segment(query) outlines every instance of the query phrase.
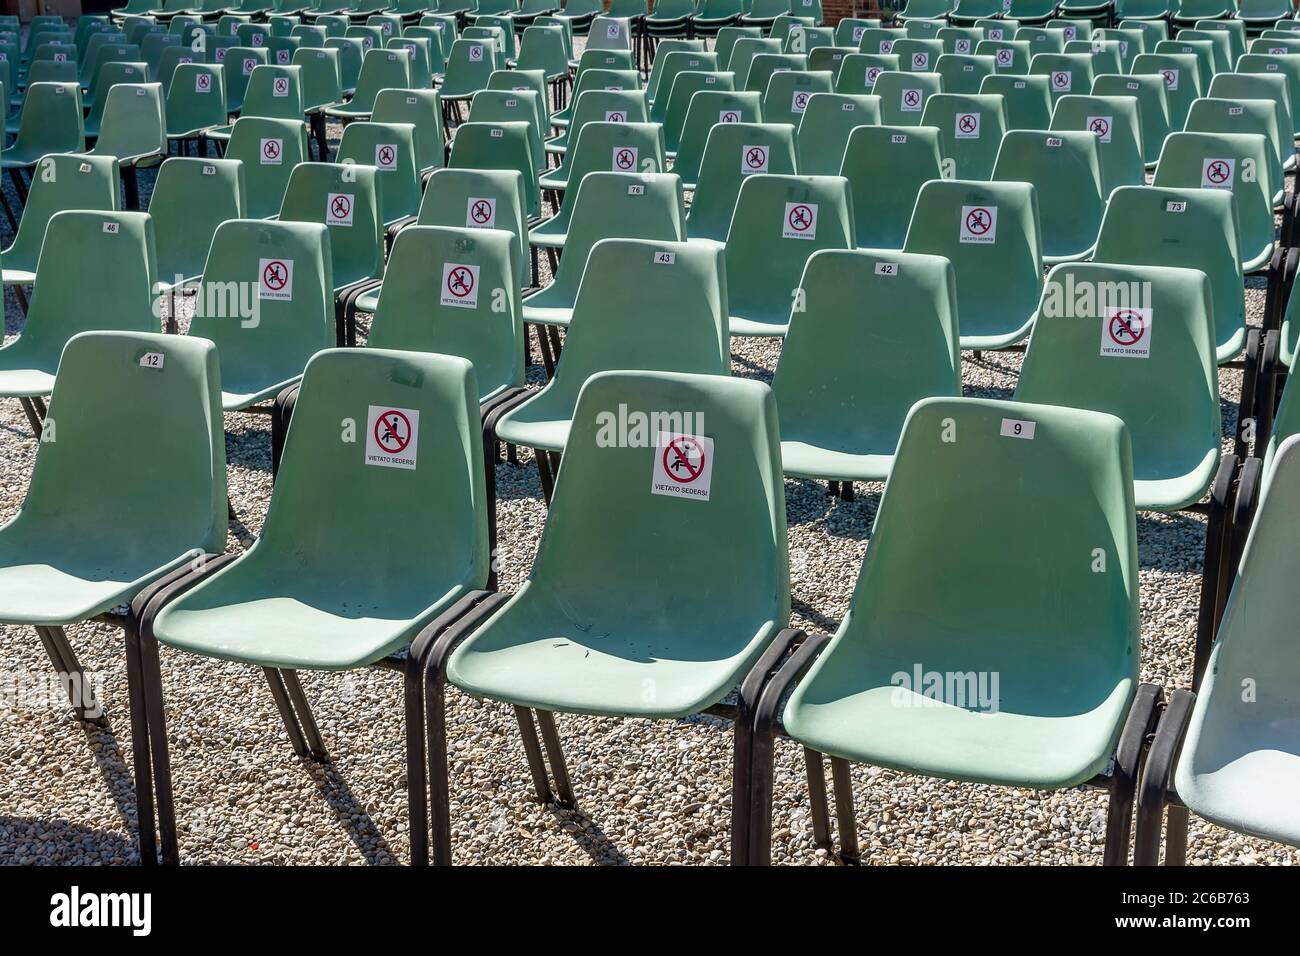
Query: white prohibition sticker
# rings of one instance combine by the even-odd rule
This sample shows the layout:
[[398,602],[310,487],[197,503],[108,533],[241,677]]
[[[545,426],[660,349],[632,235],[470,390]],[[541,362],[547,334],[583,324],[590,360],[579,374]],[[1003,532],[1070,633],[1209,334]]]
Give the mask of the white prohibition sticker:
[[1058,93],[1066,93],[1070,92],[1072,85],[1072,73],[1069,71],[1053,71],[1050,73],[1052,90]]
[[996,51],[996,63],[1000,66],[1006,66],[1011,65],[1014,61],[1014,49],[1002,48]]
[[794,91],[792,98],[791,111],[797,113],[803,113],[806,109],[808,101],[809,95],[808,91]]
[[212,76],[211,73],[201,72],[195,76],[195,91],[198,93],[210,93]]
[[923,91],[918,89],[903,89],[901,96],[901,111],[906,112],[920,112],[922,108],[923,95]]
[[1180,69],[1169,68],[1161,71],[1167,90],[1176,91],[1179,87],[1179,79]]
[[1100,356],[1136,357],[1147,358],[1150,354],[1152,313],[1149,308],[1123,308],[1108,311],[1102,322]]
[[479,288],[479,266],[453,263],[444,263],[443,280],[440,296],[440,303],[450,307],[474,309],[478,308]]
[[365,464],[370,465],[415,470],[417,461],[419,410],[370,405],[368,411],[366,437]]
[[651,493],[658,495],[708,501],[710,496],[714,446],[712,439],[702,436],[658,432],[653,457]]
[[282,165],[283,140],[278,138],[262,138],[261,142],[260,157],[261,165]]
[[895,276],[899,274],[899,267],[898,263],[890,262],[877,262],[874,268],[875,275],[888,276]]
[[664,251],[660,250],[655,252],[652,260],[656,264],[670,265],[675,263],[675,253],[668,251]]
[[139,361],[139,366],[147,368],[160,369],[164,367],[165,357],[164,353],[158,352],[148,352],[143,354]]
[[276,62],[280,65],[287,65],[291,63],[290,52],[288,49],[281,49],[276,51]]
[[294,261],[285,259],[261,258],[259,262],[259,299],[292,300],[292,294]]
[[1232,186],[1235,167],[1235,159],[1229,158],[1205,158],[1203,162],[1201,188],[1210,188],[1231,190]]
[[994,206],[963,205],[961,213],[962,218],[959,233],[959,242],[963,244],[991,244],[996,241],[998,208]]
[[989,28],[986,32],[986,38],[993,41],[1001,41],[1004,37],[1004,31],[1000,28]]
[[470,62],[478,62],[482,61],[484,53],[484,48],[479,45],[473,45],[468,48],[468,58]]
[[768,172],[769,147],[761,145],[742,146],[741,159],[741,175],[747,175]]
[[1186,211],[1187,205],[1185,201],[1171,201],[1167,201],[1166,208],[1167,213],[1181,213]]
[[289,81],[287,77],[276,77],[273,83],[273,96],[280,98],[288,97],[289,93]]
[[929,60],[929,54],[926,52],[917,52],[912,55],[911,62],[913,71],[923,71],[928,68]]
[[870,86],[874,86],[880,74],[884,70],[880,67],[873,66],[866,69],[864,79],[866,84]]
[[621,110],[611,110],[605,112],[605,121],[621,123],[626,121],[626,113]]
[[469,197],[467,203],[466,227],[473,228],[491,229],[495,227],[496,199],[488,197]]
[[1113,117],[1109,116],[1089,116],[1087,119],[1087,129],[1094,133],[1098,138],[1099,142],[1104,143],[1111,143]]
[[394,144],[377,144],[375,148],[375,164],[378,169],[385,171],[391,171],[397,169],[397,146]]
[[741,121],[741,115],[739,111],[734,109],[725,109],[720,111],[718,123],[737,123]]
[[893,42],[889,40],[881,40],[879,46],[879,54],[891,54]]
[[955,118],[955,139],[978,139],[980,135],[981,119],[981,113],[958,113]]
[[958,38],[954,44],[954,52],[958,54],[970,54],[970,40],[966,38]]
[[818,203],[794,203],[786,202],[785,207],[785,216],[783,222],[782,237],[791,239],[812,240],[816,239]]
[[612,151],[612,170],[625,172],[637,169],[638,147],[614,147]]
[[251,75],[256,65],[258,65],[258,60],[253,58],[245,58],[242,65],[242,73],[246,76]]
[[325,220],[327,225],[352,227],[353,223],[354,194],[329,193],[327,197],[326,213]]
[[1005,418],[1001,420],[1000,435],[1003,437],[1033,440],[1037,424],[1033,421],[1009,419]]

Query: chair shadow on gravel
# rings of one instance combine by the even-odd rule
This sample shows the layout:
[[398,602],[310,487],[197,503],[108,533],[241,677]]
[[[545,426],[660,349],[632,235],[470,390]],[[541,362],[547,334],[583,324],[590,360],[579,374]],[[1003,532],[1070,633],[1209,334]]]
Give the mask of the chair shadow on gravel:
[[815,630],[828,634],[832,634],[839,628],[841,621],[828,616],[801,599],[792,596],[791,609],[807,622],[804,631]]
[[[109,864],[138,864],[137,848],[134,842],[119,835],[59,818],[0,816],[0,865],[71,865],[75,859],[82,865]],[[98,859],[86,859],[84,855],[93,851]]]
[[575,831],[561,830],[598,865],[629,865],[629,860],[608,837],[604,831],[581,809],[567,810],[552,801],[545,806],[560,825],[571,823],[579,828]]
[[[359,802],[333,762],[320,763],[308,758],[298,758],[310,775],[318,793],[333,813],[337,822],[370,865],[394,864],[397,860],[397,856],[388,844],[383,834],[363,805]],[[372,836],[371,846],[366,845],[366,836]]]
[[1169,515],[1139,512],[1136,521],[1139,564],[1141,570],[1157,570],[1174,573],[1190,573],[1200,575],[1203,565],[1206,527],[1204,519],[1198,516],[1180,513]]
[[733,364],[744,371],[737,374],[733,368],[733,377],[737,377],[758,380],[770,385],[773,377],[773,371],[764,366],[754,362],[732,350],[730,357]]
[[883,484],[854,482],[854,501],[846,501],[828,494],[826,482],[801,479],[787,479],[785,485],[787,524],[792,527],[819,522],[823,523],[827,534],[832,537],[859,541],[868,539],[883,493]]
[[[124,760],[112,725],[113,713],[107,713],[110,724],[108,728],[101,728],[86,724],[80,725],[87,744],[91,748],[96,766],[100,773],[105,788],[113,800],[117,811],[125,826],[138,841],[139,828],[133,770]],[[119,790],[113,786],[115,780],[125,780],[130,782],[129,788]],[[118,714],[121,720],[129,731],[129,714]],[[132,853],[138,852],[138,842],[132,845]],[[98,749],[93,748],[97,740],[100,745]]]
[[225,432],[227,464],[241,467],[254,471],[271,472],[271,425],[269,416],[258,415],[256,416],[240,416],[249,420],[245,429],[241,431],[231,431],[228,427]]

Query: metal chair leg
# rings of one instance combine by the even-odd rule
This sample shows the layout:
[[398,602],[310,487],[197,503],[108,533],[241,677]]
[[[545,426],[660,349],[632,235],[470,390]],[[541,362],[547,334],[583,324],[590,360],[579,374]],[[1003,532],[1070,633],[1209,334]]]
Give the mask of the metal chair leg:
[[107,727],[108,723],[101,704],[96,698],[82,666],[61,627],[36,626],[36,630],[55,670],[67,683],[65,688],[71,705],[81,721],[101,727]]
[[321,762],[328,762],[330,758],[326,747],[321,736],[308,700],[304,692],[296,671],[291,669],[281,669],[280,672],[291,703],[296,714],[308,755]]
[[827,793],[822,754],[809,748],[804,747],[804,758],[810,798],[814,842],[815,846],[830,850],[833,846],[829,821]]
[[514,708],[536,796],[540,803],[548,803],[552,798],[549,780],[531,709],[516,704]]
[[262,667],[275,704],[284,725],[294,752],[299,756],[308,756],[308,751],[301,728],[295,715],[280,671],[270,667]]
[[176,865],[180,861],[176,830],[174,801],[164,707],[158,644],[156,639],[140,636],[140,647],[143,681],[143,700],[147,714],[157,811],[163,864]]
[[552,776],[554,780],[558,804],[571,809],[577,805],[572,788],[558,733],[554,721],[553,714],[549,711],[538,709],[536,715]]
[[144,691],[144,680],[139,637],[133,625],[128,625],[125,636],[125,643],[133,757],[134,780],[137,808],[137,823],[141,864],[147,866],[157,866],[157,826],[155,812],[151,749]]
[[847,864],[858,864],[860,855],[856,832],[856,821],[849,763],[842,758],[832,757],[831,763],[838,828],[841,849],[840,858]]

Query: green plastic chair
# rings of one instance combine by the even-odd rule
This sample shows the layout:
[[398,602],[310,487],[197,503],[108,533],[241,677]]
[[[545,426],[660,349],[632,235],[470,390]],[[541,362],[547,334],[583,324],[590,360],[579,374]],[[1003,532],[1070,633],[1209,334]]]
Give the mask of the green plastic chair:
[[981,85],[981,95],[998,95],[1002,97],[1007,129],[1045,129],[1050,125],[1052,110],[1050,87],[1050,77],[1041,75],[994,74],[985,78]]
[[[143,61],[139,44],[123,43],[112,40],[88,51],[86,57],[80,64],[80,82],[88,97],[93,97],[100,70],[106,62],[138,62]],[[99,35],[93,39],[106,39],[108,35]]]
[[[763,54],[781,55],[780,42],[772,39],[745,36],[736,40],[722,69],[735,74],[738,84],[744,89],[755,58]],[[718,61],[721,66],[723,61],[720,55]],[[759,88],[756,92],[763,92]]]
[[366,53],[362,38],[335,36],[330,36],[326,41],[326,49],[337,50],[339,58],[341,84],[344,94],[350,96],[357,86]]
[[444,166],[445,150],[440,100],[437,92],[431,89],[384,89],[376,96],[372,117],[373,122],[385,124],[410,124],[414,130],[414,142],[417,168],[423,178],[432,170]]
[[404,89],[412,87],[411,76],[410,55],[405,49],[372,49],[366,53],[354,93],[345,105],[325,107],[325,114],[348,121],[369,117],[373,113],[375,99],[382,89]]
[[937,93],[928,98],[921,123],[925,127],[934,127],[940,129],[944,158],[950,162],[952,171],[949,178],[983,180],[990,178],[1007,125],[1002,98],[996,95]]
[[1066,42],[1065,55],[1089,55],[1093,76],[1110,73],[1123,73],[1127,71],[1125,59],[1121,53],[1120,41],[1096,38],[1085,40],[1077,40]]
[[11,245],[0,253],[4,285],[26,286],[35,282],[37,266],[48,226],[53,216],[67,210],[90,210],[115,211],[119,208],[118,166],[112,157],[91,157],[69,154],[52,154],[42,158],[34,171],[16,234]]
[[985,39],[976,46],[976,55],[993,57],[996,72],[1003,74],[1028,75],[1032,52],[1031,44],[1027,41],[1006,39],[1000,40]]
[[423,37],[401,37],[390,37],[385,44],[386,50],[403,50],[407,53],[410,76],[409,88],[421,90],[432,88],[434,72],[432,64],[433,56],[430,39]]
[[[724,72],[682,71],[673,76],[671,89],[666,91],[662,88],[656,105],[663,105],[662,121],[665,143],[669,153],[675,152],[678,145],[692,97],[698,92],[715,91],[731,92],[735,89],[734,75]],[[651,122],[655,122],[655,108],[651,107],[648,113]]]
[[0,349],[0,396],[27,398],[45,396],[52,391],[61,353],[70,339],[84,331],[158,332],[159,326],[152,292],[158,274],[153,222],[147,214],[134,212],[71,210],[55,213],[49,221],[36,270],[26,322],[20,334]]
[[224,153],[226,158],[239,160],[243,163],[247,203],[243,212],[247,218],[269,218],[278,214],[292,169],[307,158],[306,126],[302,122],[258,117],[242,117],[235,122]]
[[[516,238],[506,230],[436,226],[415,226],[402,230],[395,241],[366,346],[458,356],[473,362],[480,404],[524,383],[522,317],[517,285],[519,249]],[[454,297],[444,286],[456,276],[468,277],[469,294]],[[496,298],[496,289],[504,293],[504,302]]]
[[893,43],[897,40],[904,38],[905,34],[893,29],[888,29],[880,27],[867,27],[862,33],[858,41],[859,51],[863,53],[888,55],[893,53]]
[[[415,225],[460,227],[474,229],[497,229],[509,232],[515,237],[521,282],[525,287],[528,283],[527,230],[524,215],[524,186],[520,172],[509,170],[439,169],[429,178]],[[368,311],[358,302],[362,311]]]
[[1175,25],[1186,25],[1204,19],[1225,18],[1234,16],[1237,11],[1237,0],[1178,0],[1171,12],[1170,21]]
[[634,70],[610,70],[593,68],[586,71],[575,82],[572,95],[565,108],[552,114],[551,125],[563,129],[570,125],[576,105],[585,93],[593,91],[607,92],[626,91],[639,91],[641,87],[639,73]]
[[1179,267],[1199,270],[1209,278],[1213,294],[1213,337],[1218,365],[1229,362],[1241,353],[1246,337],[1243,281],[1238,249],[1236,218],[1230,196],[1225,190],[1157,187],[1123,187],[1113,192],[1097,239],[1096,261],[1144,266]]
[[1189,112],[1185,132],[1232,133],[1262,134],[1271,146],[1270,178],[1275,188],[1271,198],[1274,206],[1283,204],[1284,165],[1289,160],[1293,168],[1295,163],[1295,143],[1289,131],[1283,132],[1278,126],[1276,101],[1271,100],[1201,98],[1194,102]]
[[749,91],[765,92],[768,83],[773,73],[782,70],[805,72],[807,68],[807,56],[803,54],[791,54],[757,53],[750,64],[743,88]]
[[[786,705],[776,708],[787,735],[818,754],[942,779],[1054,791],[1094,781],[1111,788],[1111,814],[1127,815],[1137,769],[1131,757],[1153,714],[1157,688],[1138,690],[1139,608],[1137,551],[1128,435],[1122,421],[1096,412],[980,399],[934,398],[917,403],[907,421],[850,606],[843,622],[801,680],[791,669],[779,689],[798,681]],[[770,730],[754,736],[750,862],[761,862],[771,820]],[[909,680],[918,667],[939,673],[998,674],[998,688],[935,700]],[[1081,533],[1106,558],[1107,574],[1080,574],[1073,543]],[[986,551],[969,544],[996,528],[1009,556],[993,575]],[[1129,840],[1111,839],[1106,862],[1123,862]],[[963,584],[937,592],[918,583],[931,575]],[[1033,425],[1034,440],[1013,437]],[[851,802],[840,817],[852,829]]]
[[[1268,267],[1274,250],[1274,225],[1272,198],[1276,190],[1271,175],[1273,152],[1265,137],[1259,134],[1221,134],[1182,132],[1171,134],[1166,140],[1154,177],[1154,185],[1193,188],[1223,180],[1223,186],[1215,186],[1231,193],[1238,221],[1239,255],[1244,273],[1251,273]],[[1250,173],[1251,165],[1266,174]]]
[[1093,81],[1092,96],[1116,97],[1131,96],[1137,100],[1140,121],[1144,163],[1147,169],[1153,169],[1159,157],[1165,138],[1173,128],[1170,121],[1165,81],[1159,74],[1102,74]]
[[[556,215],[544,221],[529,232],[529,240],[532,245],[544,248],[563,248],[573,213],[578,191],[574,189],[566,189],[562,203]],[[606,180],[602,178],[599,190],[593,185],[587,192],[587,202],[644,205],[653,201],[644,199],[646,189],[621,191],[617,184],[623,180]],[[676,196],[676,205],[679,219],[684,222],[685,215],[680,178],[675,175],[665,178],[678,180],[674,183],[657,186],[651,193],[671,187]],[[639,173],[639,184],[644,187],[658,181],[662,174],[650,173]],[[577,171],[576,181],[582,183],[591,172],[604,172],[603,168]],[[611,171],[611,175],[625,177],[629,174]],[[667,201],[667,191],[658,201]],[[635,185],[628,179],[627,186]]]
[[[469,99],[475,92],[486,88],[492,72],[503,67],[492,44],[477,40],[458,39],[452,45],[449,53],[446,71],[439,89],[444,102]],[[535,68],[530,62],[526,68]]]
[[697,37],[721,36],[721,30],[738,24],[740,16],[744,12],[743,0],[700,0],[697,14],[693,23],[693,33]]
[[809,99],[797,130],[798,168],[801,174],[836,176],[840,174],[849,137],[854,129],[861,125],[880,125],[880,103],[877,97],[866,95],[851,95],[822,92],[813,94]]
[[591,250],[600,241],[613,238],[643,240],[660,243],[685,241],[684,206],[680,179],[672,174],[648,175],[598,171],[587,173],[579,183],[573,200],[565,238],[564,251],[551,283],[523,300],[524,321],[540,325],[567,326],[571,320]]
[[[1178,32],[1175,42],[1179,43],[1208,42],[1211,46],[1212,58],[1209,76],[1222,72],[1231,72],[1235,58],[1233,54],[1233,38],[1228,32],[1197,29],[1183,29]],[[1203,68],[1202,75],[1208,75]]]
[[1061,96],[1073,93],[1085,93],[1091,89],[1093,81],[1093,69],[1091,56],[1087,54],[1057,53],[1039,53],[1032,58],[1029,71],[1030,75],[1048,75],[1054,105]]
[[651,74],[646,84],[646,96],[653,109],[651,116],[656,122],[662,122],[668,105],[667,94],[671,93],[674,80],[680,72],[698,72],[717,73],[722,69],[716,54],[692,50],[662,50],[656,55]]
[[[682,178],[684,188],[694,191],[708,138],[714,125],[721,123],[760,123],[762,119],[762,106],[760,93],[740,91],[699,91],[692,96],[681,136],[681,140],[672,164],[672,172]],[[822,125],[818,119],[818,128]]]
[[994,57],[946,53],[938,58],[936,70],[942,78],[943,90],[948,93],[967,94],[972,95],[978,93],[983,79],[996,72]]
[[168,139],[181,140],[198,139],[209,131],[225,125],[228,119],[222,67],[213,65],[196,63],[178,64],[167,92],[164,111],[167,124]]
[[[159,612],[142,630],[146,659],[156,652],[155,640],[187,653],[263,666],[273,687],[283,693],[287,684],[308,729],[305,740],[297,718],[289,724],[296,751],[325,759],[324,746],[308,708],[294,669],[339,671],[383,661],[408,645],[428,622],[480,592],[489,582],[488,510],[474,371],[470,363],[457,357],[369,349],[329,351],[312,359],[299,392],[265,526],[256,544],[236,560],[222,565]],[[402,510],[405,527],[429,543],[427,559],[415,561],[392,547],[391,533],[374,522],[331,515],[331,501],[344,488]],[[161,706],[151,714],[150,731],[164,794],[170,782]],[[367,433],[354,444],[338,441],[339,421],[355,420]],[[313,534],[313,574],[302,574],[302,534]],[[177,853],[174,827],[163,826],[164,859]],[[408,449],[393,455],[387,449],[409,425]],[[162,687],[155,680],[146,691],[152,701],[160,699]],[[136,721],[146,719],[137,698]],[[372,424],[386,429],[374,439]],[[374,443],[368,454],[359,442]]]
[[[599,121],[644,123],[648,121],[648,113],[643,92],[638,90],[609,90],[589,89],[581,94],[581,98],[575,105],[572,121],[555,136],[544,143],[544,151],[562,156],[567,154],[570,145],[576,142],[577,133],[586,123]],[[757,101],[758,94],[752,94]]]
[[313,113],[341,102],[343,94],[338,50],[319,48],[302,48],[295,52],[291,63],[300,69],[301,87],[305,112]]
[[[848,180],[853,204],[857,247],[869,249],[901,249],[906,238],[917,194],[926,181],[943,178],[940,129],[932,127],[882,126],[856,127],[849,135],[840,174]],[[880,182],[891,182],[891,189],[880,189]]]
[[[1244,37],[1246,27],[1256,28],[1263,26],[1281,25],[1280,21],[1285,21],[1294,16],[1294,8],[1283,0],[1238,0],[1235,18],[1242,26],[1241,32]],[[1196,26],[1199,30],[1207,28],[1202,22],[1197,22]]]
[[1175,5],[1176,0],[1116,0],[1115,17],[1119,22],[1121,27],[1143,29],[1148,39],[1148,47],[1153,46],[1157,39],[1166,39],[1168,34],[1167,20]]
[[421,183],[415,155],[414,128],[410,123],[351,122],[345,127],[337,152],[337,162],[375,166],[381,179],[378,191],[383,220],[388,226],[417,214],[421,198]]
[[[779,414],[783,471],[794,478],[836,481],[884,481],[888,477],[904,421],[912,405],[925,397],[961,395],[955,272],[948,261],[940,257],[893,252],[825,250],[810,256],[801,280],[802,308],[793,312],[772,381]],[[897,362],[897,355],[908,355],[906,363]]]
[[[725,68],[730,68],[730,59],[736,43],[745,38],[754,39],[763,39],[763,30],[758,27],[744,27],[735,25],[721,27],[716,31],[714,47],[714,51],[718,57],[718,62]],[[700,34],[701,38],[697,41],[703,51],[705,41]],[[656,46],[656,60],[659,55],[658,51],[665,48],[661,46]],[[674,46],[667,49],[684,49],[686,48]]]
[[[255,66],[247,84],[243,103],[238,115],[242,117],[259,117],[290,120],[301,120],[305,114],[305,105],[302,92],[302,79],[299,67],[260,64]],[[229,138],[231,126],[222,126],[207,132],[208,139],[223,140]]]
[[250,312],[232,317],[223,313],[227,309],[196,310],[188,334],[208,339],[217,345],[221,369],[222,408],[228,412],[248,409],[278,395],[284,388],[298,380],[312,355],[335,344],[334,299],[327,228],[321,224],[240,219],[226,221],[217,228],[203,271],[203,286],[199,294],[210,298],[209,288],[239,288],[256,282],[256,291]]
[[1120,57],[1120,69],[1116,71],[1097,70],[1098,75],[1109,72],[1127,73],[1131,71],[1132,62],[1139,53],[1147,52],[1145,35],[1141,30],[1130,28],[1101,28],[1093,31],[1093,38],[1106,42],[1112,41],[1116,44]]
[[1037,26],[1023,26],[1017,29],[1014,36],[1015,40],[1030,43],[1030,62],[1036,56],[1043,53],[1063,54],[1066,40],[1063,30],[1049,29],[1041,25]]
[[190,285],[201,278],[212,241],[218,227],[225,221],[242,218],[245,201],[244,164],[231,159],[172,157],[163,162],[158,172],[150,199],[149,212],[154,221],[158,253],[159,292],[174,290]]
[[882,124],[894,126],[920,125],[926,100],[932,95],[941,92],[942,80],[938,73],[886,72],[879,73],[872,93],[880,97]]
[[689,36],[691,30],[691,26],[696,14],[696,6],[693,0],[662,0],[656,3],[644,22],[647,34],[652,37],[677,38]]
[[225,49],[223,57],[221,48],[217,50],[217,62],[223,66],[228,108],[233,113],[239,113],[243,107],[248,87],[254,70],[261,65],[268,65],[269,58],[265,48],[236,47]]
[[[31,480],[17,515],[0,529],[0,621],[56,627],[88,620],[131,600],[144,586],[205,552],[223,551],[227,537],[225,452],[215,347],[201,340],[122,330],[74,335],[62,351],[58,380],[47,416],[58,423],[58,440],[38,442]],[[141,454],[149,456],[153,480],[141,481]]]
[[764,95],[763,114],[766,121],[799,126],[812,96],[819,94],[833,94],[833,75],[828,72],[777,71],[771,75]]
[[[141,84],[118,83],[109,90],[100,134],[90,155],[111,156],[116,158],[121,169],[151,165],[165,157],[168,150],[168,141],[164,124],[161,85],[157,83]],[[136,208],[138,198],[128,194],[127,204],[129,208]]]
[[1100,166],[1103,197],[1109,197],[1118,186],[1145,185],[1145,169],[1138,99],[1128,96],[1065,95],[1057,100],[1050,129],[1088,131],[1095,135]]
[[971,27],[948,26],[938,30],[937,38],[944,42],[944,54],[973,55],[976,47],[980,41],[984,39],[984,33],[982,29]]
[[946,256],[956,271],[961,348],[978,350],[1006,348],[1023,340],[1030,332],[1043,285],[1043,260],[1036,189],[1028,182],[928,181],[921,187],[903,248],[906,252]]
[[1019,130],[1006,133],[999,150],[992,177],[997,181],[1031,183],[1036,189],[1042,241],[1043,260],[1047,265],[1090,257],[1105,208],[1097,137],[1092,132],[1057,130],[1050,132]]
[[543,142],[543,132],[537,119],[540,113],[537,94],[531,90],[522,91],[486,89],[480,91],[473,96],[468,116],[468,122],[487,123],[500,123],[521,122],[527,124],[529,133],[529,149],[535,165],[540,170],[546,167],[546,158]]
[[752,175],[765,173],[787,175],[796,172],[796,160],[793,127],[788,125],[739,123],[715,125],[709,134],[687,222],[687,231],[691,239],[709,239],[720,242],[726,241],[739,193],[744,180]]
[[537,166],[531,154],[529,123],[464,123],[457,127],[448,163],[450,167],[476,169],[510,169],[521,173],[525,190],[525,214],[530,220],[541,216],[540,188],[534,171]]
[[[1210,279],[1196,269],[1091,262],[1057,266],[1049,274],[1015,394],[1017,401],[1105,412],[1125,421],[1131,437],[1135,508],[1146,511],[1178,512],[1197,502],[1208,491],[1219,464],[1222,430],[1213,337],[1213,303]],[[1094,308],[1081,315],[1067,299],[1069,289],[1086,288],[1116,291],[1114,297],[1098,292]],[[1161,334],[1155,337],[1154,318],[1161,318]]]
[[1284,150],[1290,153],[1290,165],[1294,165],[1294,149],[1289,145],[1294,135],[1290,132],[1295,128],[1294,107],[1285,77],[1265,74],[1225,73],[1214,76],[1207,93],[1208,97],[1226,99],[1261,99],[1270,100],[1274,106],[1277,125]]
[[1189,54],[1167,54],[1145,53],[1135,58],[1132,68],[1132,74],[1158,74],[1164,77],[1168,104],[1169,127],[1171,131],[1182,130],[1192,102],[1204,94],[1197,57]]
[[563,30],[554,27],[532,26],[525,29],[521,37],[518,59],[514,68],[521,70],[532,70],[539,69],[544,72],[549,82],[556,84],[569,81],[568,57]]
[[865,31],[872,28],[880,28],[881,23],[880,19],[852,17],[844,17],[835,25],[835,45],[858,47]]
[[759,175],[747,177],[741,186],[727,240],[726,253],[731,334],[738,336],[784,336],[790,320],[792,297],[809,256],[820,249],[851,249],[856,235],[848,181],[838,176]]
[[953,7],[953,3],[948,0],[907,0],[902,10],[898,14],[896,18],[906,23],[911,20],[931,20],[938,21],[946,19]]
[[1156,44],[1153,53],[1157,55],[1187,55],[1196,58],[1200,88],[1204,90],[1215,71],[1215,51],[1212,43],[1207,41],[1166,40]]
[[44,156],[51,153],[85,152],[82,102],[79,88],[74,84],[37,82],[28,86],[25,96],[15,142],[0,153],[0,168],[11,170],[31,169]]
[[336,301],[350,287],[365,280],[375,279],[383,275],[385,234],[377,172],[373,165],[303,162],[293,169],[279,215],[279,221],[320,224],[327,227],[330,265],[331,289]]
[[[730,365],[722,249],[716,245],[619,238],[603,239],[592,247],[568,326],[564,350],[546,387],[506,414],[498,422],[495,435],[503,441],[540,450],[563,451],[583,384],[600,371],[624,368],[726,376]],[[671,280],[660,280],[661,269],[673,272]]]
[[835,92],[848,95],[872,94],[877,80],[883,72],[899,72],[898,56],[889,55],[857,53],[846,56],[837,75],[835,87]]
[[935,39],[918,39],[906,38],[895,41],[890,52],[899,57],[901,67],[904,72],[923,73],[935,72],[939,57],[944,54],[942,41]]
[[[1282,75],[1287,81],[1287,85],[1294,113],[1296,109],[1295,104],[1300,103],[1300,54],[1282,55],[1273,55],[1245,54],[1237,60],[1236,72],[1244,74]],[[1296,127],[1295,134],[1300,137],[1300,120],[1293,117]]]
[[558,191],[568,190],[573,182],[580,182],[586,172],[601,170],[624,172],[655,173],[666,169],[662,127],[653,123],[589,122],[583,126],[572,149],[567,153],[562,167],[542,176],[539,182],[542,189]]

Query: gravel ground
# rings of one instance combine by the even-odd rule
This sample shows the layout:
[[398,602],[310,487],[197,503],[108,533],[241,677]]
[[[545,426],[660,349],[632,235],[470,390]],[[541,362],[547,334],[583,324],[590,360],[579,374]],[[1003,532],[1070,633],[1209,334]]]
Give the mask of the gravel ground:
[[[294,756],[259,671],[183,655],[162,649],[182,859],[185,863],[392,864],[409,860],[400,677],[385,671],[301,675],[334,762],[324,766]],[[456,863],[726,863],[729,851],[731,736],[727,723],[710,717],[658,722],[561,716],[557,717],[580,807],[574,812],[535,803],[511,708],[469,698],[451,688],[448,703],[454,857]],[[68,631],[84,665],[101,678],[111,730],[87,729],[65,707],[0,704],[0,863],[117,864],[138,862],[126,680],[120,632],[102,625],[78,625]],[[948,783],[874,768],[853,768],[861,859],[872,864],[1100,863],[1107,797],[1098,791],[1033,792]],[[847,606],[883,487],[858,484],[855,502],[831,499],[816,482],[786,480],[794,626],[833,631]],[[1143,646],[1141,679],[1171,686],[1188,686],[1204,529],[1198,516],[1138,516]],[[264,416],[226,415],[229,489],[239,520],[231,529],[230,550],[245,548],[260,529],[271,493],[269,423]],[[546,513],[530,455],[522,449],[519,464],[497,466],[503,591],[513,591],[525,579]],[[773,860],[789,864],[829,863],[826,851],[813,849],[800,747],[777,742]],[[0,402],[0,519],[10,518],[21,505],[37,447],[18,403]],[[1195,863],[1296,863],[1300,852],[1233,834],[1192,817],[1188,860]],[[967,354],[962,368],[965,394],[1009,398],[1016,384],[1019,354]],[[3,671],[42,674],[49,666],[31,628],[0,626]],[[733,374],[769,381],[780,350],[776,341],[733,339]],[[1233,431],[1241,374],[1220,371],[1225,434]],[[1258,325],[1264,302],[1263,281],[1248,281],[1250,323]],[[21,329],[21,314],[11,292],[6,298],[6,336]],[[540,384],[541,368],[533,366],[528,378]],[[146,203],[151,176],[142,183]]]

